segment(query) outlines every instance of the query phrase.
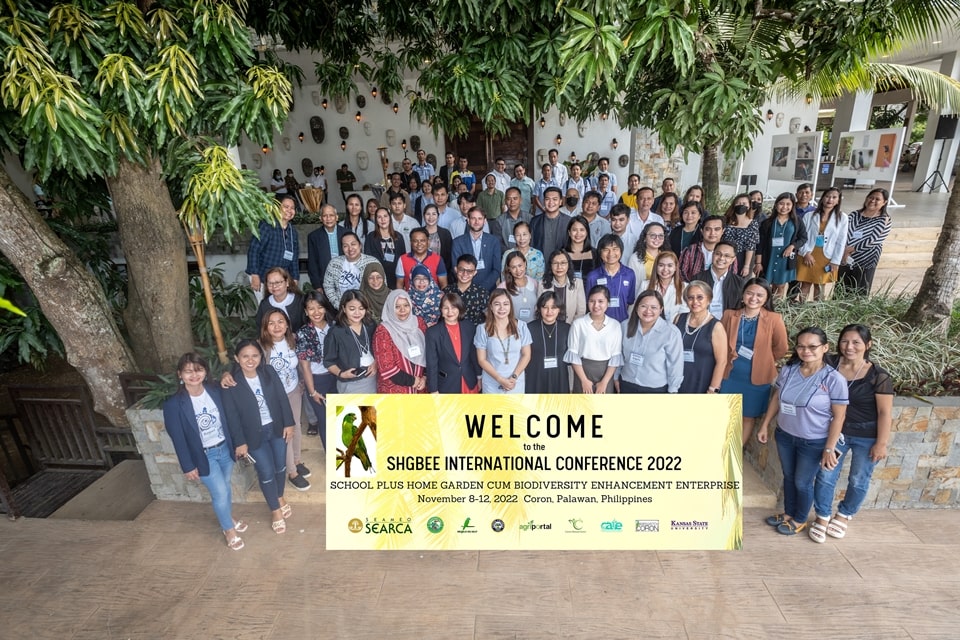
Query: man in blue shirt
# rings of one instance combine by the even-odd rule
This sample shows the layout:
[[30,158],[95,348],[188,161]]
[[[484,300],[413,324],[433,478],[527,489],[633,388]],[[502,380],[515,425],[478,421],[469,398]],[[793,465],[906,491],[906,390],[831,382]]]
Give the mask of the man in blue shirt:
[[294,281],[299,281],[299,251],[298,234],[291,222],[296,213],[295,201],[292,195],[286,194],[279,198],[282,215],[279,225],[262,220],[259,225],[259,237],[253,237],[248,248],[246,273],[249,274],[251,287],[256,293],[260,293],[265,274],[270,268],[279,267],[286,269]]
[[618,322],[628,319],[630,305],[634,304],[636,297],[636,277],[633,270],[621,264],[620,260],[623,253],[623,246],[620,237],[613,233],[603,236],[597,243],[602,265],[587,274],[585,290],[589,291],[598,284],[606,286],[610,293],[610,302],[605,314]]

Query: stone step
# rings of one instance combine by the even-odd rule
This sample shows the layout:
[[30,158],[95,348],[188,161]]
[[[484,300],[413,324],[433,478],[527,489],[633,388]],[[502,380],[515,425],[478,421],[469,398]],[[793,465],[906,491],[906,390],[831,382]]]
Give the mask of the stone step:
[[926,226],[922,227],[911,227],[905,226],[903,227],[894,225],[891,229],[888,240],[894,240],[906,238],[920,241],[929,240],[935,242],[941,231],[941,227]]
[[918,254],[931,256],[936,246],[936,239],[922,240],[904,237],[897,239],[889,239],[884,243],[883,250],[883,255],[890,253],[902,253],[914,255]]
[[773,511],[777,505],[777,495],[770,489],[764,485],[758,473],[753,467],[749,461],[745,461],[743,467],[743,508],[764,508]]
[[924,269],[932,264],[932,254],[928,252],[905,253],[905,252],[888,253],[884,251],[877,269],[908,269],[913,268]]

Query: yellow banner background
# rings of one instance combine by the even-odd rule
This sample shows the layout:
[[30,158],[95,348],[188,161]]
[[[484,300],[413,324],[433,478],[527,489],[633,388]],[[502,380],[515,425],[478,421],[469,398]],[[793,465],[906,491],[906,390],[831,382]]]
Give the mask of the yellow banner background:
[[[369,395],[328,395],[326,501],[326,545],[328,549],[408,549],[431,550],[488,549],[740,549],[742,541],[741,399],[739,395]],[[359,460],[353,457],[349,480],[337,465],[338,450],[344,452],[343,417],[353,412],[359,426],[361,406],[376,408],[376,440],[368,430],[363,436],[374,468],[365,472]],[[448,470],[446,457],[543,458],[551,470]],[[559,471],[558,465],[610,457],[641,458],[643,471]],[[588,436],[596,418],[600,437],[581,437],[579,432],[567,434],[568,416],[582,416]],[[403,458],[433,462],[439,457],[439,470],[389,469]],[[662,482],[664,488],[597,488],[596,482]],[[491,437],[491,421],[497,413],[505,425],[513,415],[516,438],[504,427],[499,438]],[[470,437],[465,423],[468,416],[486,420],[483,437]],[[546,435],[547,416],[557,416],[562,431],[557,438]],[[586,483],[586,488],[540,488],[543,482]],[[472,483],[480,489],[442,488],[442,483]],[[526,433],[529,416],[540,417],[531,423],[539,438]],[[639,502],[610,502],[612,496]],[[461,502],[436,502],[453,498]]]

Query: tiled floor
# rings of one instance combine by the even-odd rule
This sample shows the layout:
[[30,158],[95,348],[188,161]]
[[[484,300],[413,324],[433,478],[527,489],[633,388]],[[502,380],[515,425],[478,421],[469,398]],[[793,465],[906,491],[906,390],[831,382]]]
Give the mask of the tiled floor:
[[155,502],[132,523],[26,519],[0,524],[0,638],[348,638],[352,640],[391,638],[774,638],[956,638],[960,617],[957,604],[960,593],[960,515],[955,511],[866,511],[851,524],[848,539],[816,545],[804,537],[788,538],[776,534],[762,522],[766,509],[745,510],[744,550],[737,552],[329,552],[324,549],[324,507],[319,504],[297,504],[286,535],[272,534],[263,504],[237,505],[235,514],[251,522],[244,551],[232,552],[224,546],[208,504]]

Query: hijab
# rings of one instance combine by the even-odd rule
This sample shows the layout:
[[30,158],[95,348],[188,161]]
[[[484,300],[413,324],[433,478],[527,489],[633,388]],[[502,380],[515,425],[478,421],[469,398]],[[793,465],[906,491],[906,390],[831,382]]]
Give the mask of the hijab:
[[[386,297],[382,312],[382,325],[387,331],[401,355],[415,365],[425,366],[425,337],[419,326],[418,318],[413,312],[413,305],[408,293],[403,290],[392,290]],[[411,305],[411,312],[407,320],[401,321],[397,318],[395,307],[398,299],[406,299]],[[411,356],[411,348],[419,355]]]
[[[374,320],[378,323],[381,321],[381,317],[385,302],[390,291],[386,283],[386,276],[382,264],[376,260],[366,266],[362,275],[360,290],[365,297],[368,303],[368,309]],[[384,279],[380,288],[375,290],[368,283],[368,277],[373,272],[379,272]]]
[[[440,304],[443,294],[433,279],[428,268],[421,264],[417,264],[411,272],[411,286],[409,294],[413,304],[414,313],[422,318],[429,327],[435,324],[440,320]],[[424,291],[420,291],[412,284],[418,276],[425,276],[429,282],[428,288]]]

